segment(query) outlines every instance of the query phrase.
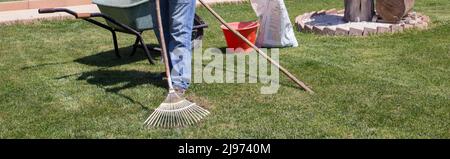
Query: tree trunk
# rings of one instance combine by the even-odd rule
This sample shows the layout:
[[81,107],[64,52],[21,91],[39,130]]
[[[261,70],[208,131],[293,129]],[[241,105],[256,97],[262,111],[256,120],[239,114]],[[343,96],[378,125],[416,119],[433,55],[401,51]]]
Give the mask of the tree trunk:
[[372,19],[375,13],[374,8],[374,0],[345,0],[345,14],[344,19],[349,22],[355,22],[368,21],[372,21]]
[[383,21],[395,23],[399,22],[413,7],[415,2],[415,0],[377,0],[376,8],[378,13],[383,20]]

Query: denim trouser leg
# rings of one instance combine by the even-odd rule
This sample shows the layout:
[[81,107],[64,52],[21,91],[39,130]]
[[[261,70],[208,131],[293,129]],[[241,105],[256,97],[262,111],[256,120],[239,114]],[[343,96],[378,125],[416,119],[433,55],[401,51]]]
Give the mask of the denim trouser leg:
[[[161,0],[161,14],[163,23],[164,35],[166,41],[166,45],[169,53],[169,64],[171,68],[171,75],[174,87],[177,87],[185,89],[189,87],[191,80],[192,46],[191,39],[195,13],[195,0]],[[158,29],[155,29],[155,32],[158,37],[159,33]]]

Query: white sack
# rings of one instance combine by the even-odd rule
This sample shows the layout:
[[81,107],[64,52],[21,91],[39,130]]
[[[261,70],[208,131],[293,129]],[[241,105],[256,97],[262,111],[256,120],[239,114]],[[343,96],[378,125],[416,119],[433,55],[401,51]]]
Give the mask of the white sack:
[[265,47],[269,48],[274,47],[298,47],[298,42],[295,36],[293,27],[290,21],[288,13],[285,5],[284,0],[251,0],[251,4],[256,13],[259,18],[259,21],[261,25],[256,43],[257,47]]

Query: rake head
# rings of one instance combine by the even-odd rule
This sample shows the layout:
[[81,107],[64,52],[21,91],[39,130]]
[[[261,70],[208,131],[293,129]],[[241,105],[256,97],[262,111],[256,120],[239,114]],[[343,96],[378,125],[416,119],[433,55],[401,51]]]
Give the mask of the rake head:
[[148,127],[159,127],[166,128],[183,127],[195,124],[196,123],[209,114],[209,112],[195,103],[193,103],[181,97],[174,91],[169,91],[168,95],[164,102],[151,114],[144,123]]

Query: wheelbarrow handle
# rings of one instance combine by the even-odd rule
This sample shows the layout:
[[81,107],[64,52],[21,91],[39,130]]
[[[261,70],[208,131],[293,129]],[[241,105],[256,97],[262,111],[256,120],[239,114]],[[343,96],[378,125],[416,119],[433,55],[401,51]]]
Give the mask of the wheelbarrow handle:
[[39,10],[38,8],[38,13],[42,14],[47,13],[51,13],[60,12],[60,10],[56,8],[40,8]]
[[40,8],[42,9],[38,9],[38,13],[43,14],[49,13],[64,12],[70,14],[74,16],[78,19],[80,18],[83,19],[92,17],[92,14],[90,13],[78,13],[69,9],[63,8]]

